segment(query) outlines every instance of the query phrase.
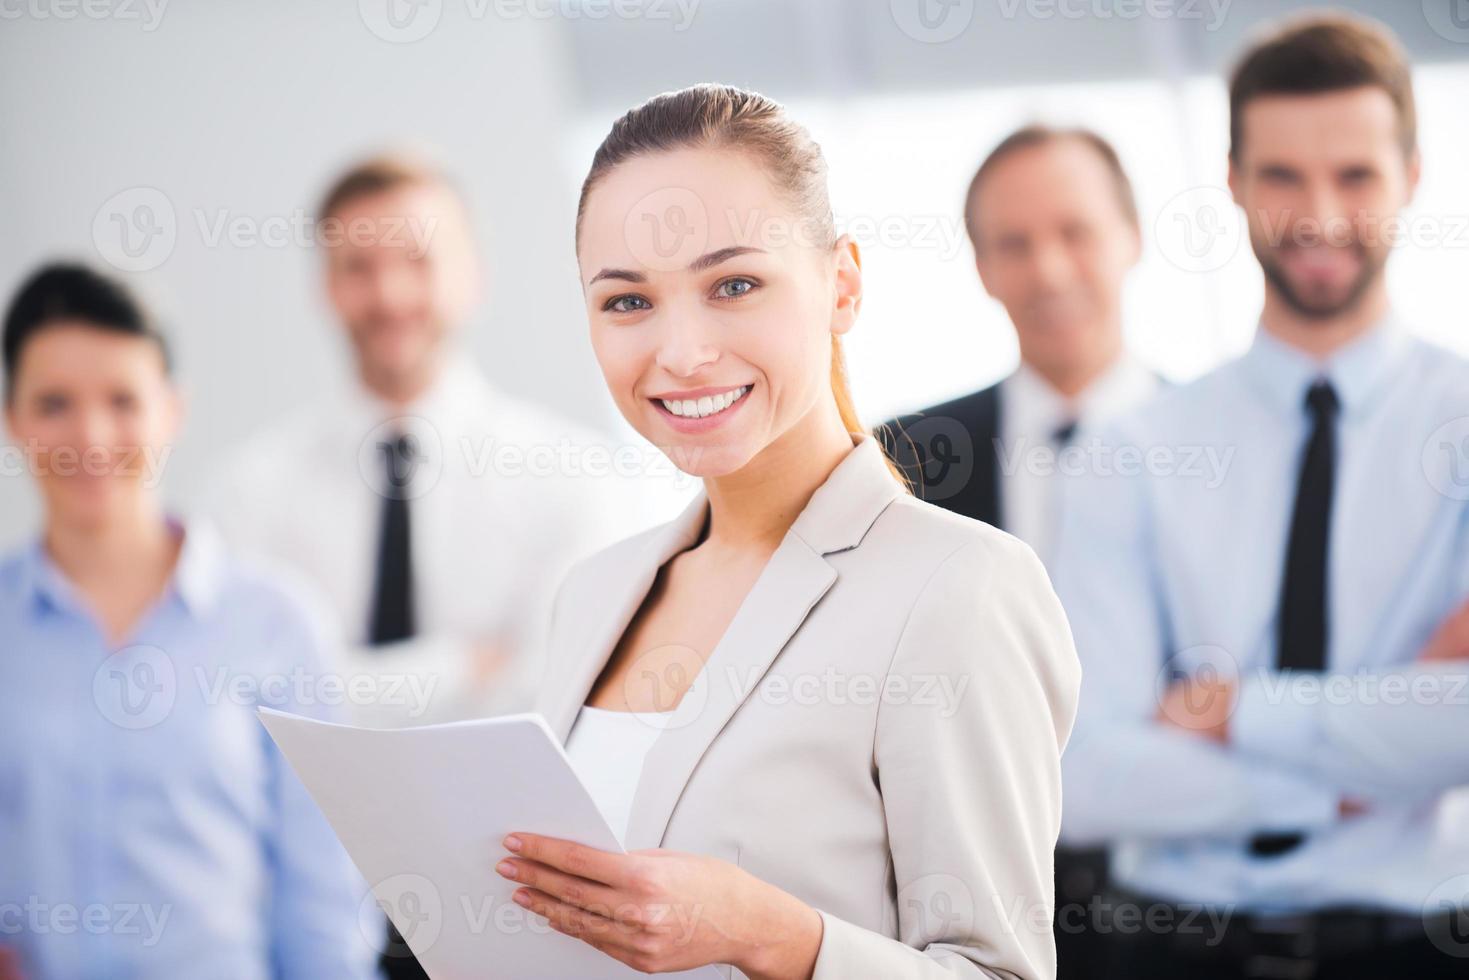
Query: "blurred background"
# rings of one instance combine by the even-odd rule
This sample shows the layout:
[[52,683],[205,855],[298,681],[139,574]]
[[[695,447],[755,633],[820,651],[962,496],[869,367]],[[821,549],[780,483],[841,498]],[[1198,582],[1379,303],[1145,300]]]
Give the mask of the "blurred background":
[[[185,507],[201,491],[220,452],[327,386],[346,386],[348,361],[322,296],[309,216],[328,180],[362,153],[405,144],[429,150],[459,180],[473,207],[490,289],[470,341],[488,376],[504,388],[606,430],[621,430],[590,354],[571,244],[576,192],[593,150],[617,114],[655,93],[703,80],[752,87],[789,104],[826,150],[838,220],[865,248],[867,295],[862,322],[847,344],[857,404],[870,422],[990,383],[1014,367],[1013,330],[979,285],[962,222],[962,195],[978,161],[1009,130],[1028,121],[1089,124],[1115,143],[1136,186],[1146,241],[1144,261],[1130,281],[1126,317],[1135,350],[1166,377],[1194,377],[1247,344],[1260,300],[1261,281],[1224,186],[1228,119],[1222,72],[1259,23],[1311,5],[1271,0],[380,0],[213,2],[177,0],[0,0],[0,214],[0,290],[7,294],[43,258],[78,257],[124,273],[164,311],[191,404],[186,435],[168,469],[168,493]],[[1364,0],[1331,5],[1371,14],[1394,29],[1415,62],[1425,176],[1390,275],[1397,305],[1422,334],[1469,352],[1458,268],[1469,247],[1469,132],[1463,108],[1469,85],[1469,5],[1462,0]],[[0,543],[8,545],[36,522],[36,505],[17,452],[8,448],[0,488]]]

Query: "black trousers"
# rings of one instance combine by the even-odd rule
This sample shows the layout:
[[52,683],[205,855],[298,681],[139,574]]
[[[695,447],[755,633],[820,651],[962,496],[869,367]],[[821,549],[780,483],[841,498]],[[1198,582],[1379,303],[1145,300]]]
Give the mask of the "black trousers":
[[1097,928],[1095,910],[1106,889],[1109,860],[1106,849],[1081,849],[1058,847],[1055,853],[1055,876],[1056,906],[1054,931],[1057,953],[1057,980],[1105,980],[1107,973],[1107,953],[1110,937]]
[[1181,950],[1170,936],[1144,933],[1113,936],[1108,949],[1108,980],[1464,980],[1469,977],[1469,944],[1433,943],[1426,930],[1422,935],[1347,953],[1327,953],[1317,958],[1289,962],[1222,950]]
[[387,942],[380,960],[380,969],[385,980],[429,980],[407,944],[393,923],[387,922]]

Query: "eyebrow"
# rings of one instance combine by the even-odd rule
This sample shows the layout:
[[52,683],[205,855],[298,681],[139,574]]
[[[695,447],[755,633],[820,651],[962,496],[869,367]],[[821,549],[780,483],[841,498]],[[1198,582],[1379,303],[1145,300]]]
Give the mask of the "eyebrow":
[[[731,246],[707,253],[693,260],[687,267],[687,271],[692,272],[703,271],[735,257],[752,253],[765,253],[764,249],[746,246]],[[641,273],[626,269],[604,268],[593,276],[588,282],[588,287],[602,280],[617,280],[643,284],[648,279]]]

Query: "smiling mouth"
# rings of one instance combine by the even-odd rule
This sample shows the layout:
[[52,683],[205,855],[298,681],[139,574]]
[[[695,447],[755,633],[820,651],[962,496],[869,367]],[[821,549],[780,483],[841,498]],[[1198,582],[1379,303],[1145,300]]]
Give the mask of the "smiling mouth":
[[699,398],[678,400],[658,398],[652,399],[670,414],[676,417],[688,419],[701,419],[715,416],[727,411],[739,402],[750,390],[752,386],[748,384],[719,394],[703,396]]

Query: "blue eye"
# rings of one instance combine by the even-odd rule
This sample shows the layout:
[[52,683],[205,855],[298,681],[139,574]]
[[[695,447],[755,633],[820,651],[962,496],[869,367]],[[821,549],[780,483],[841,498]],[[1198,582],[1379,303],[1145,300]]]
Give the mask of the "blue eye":
[[722,280],[715,288],[715,296],[722,299],[734,299],[747,294],[757,288],[759,284],[752,279],[741,277]]
[[612,298],[603,307],[603,311],[626,313],[651,308],[651,304],[638,295],[627,294]]

